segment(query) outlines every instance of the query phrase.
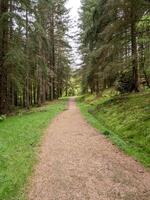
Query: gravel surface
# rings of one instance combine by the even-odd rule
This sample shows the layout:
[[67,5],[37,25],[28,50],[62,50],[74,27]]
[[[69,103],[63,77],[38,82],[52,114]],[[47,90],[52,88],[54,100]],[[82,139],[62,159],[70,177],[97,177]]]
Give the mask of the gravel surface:
[[68,109],[56,117],[50,125],[45,135],[40,149],[39,160],[35,169],[29,185],[28,199],[31,200],[150,200],[150,173],[134,160],[123,153],[107,139],[102,135],[100,134],[85,121],[75,103],[74,99],[70,99]]

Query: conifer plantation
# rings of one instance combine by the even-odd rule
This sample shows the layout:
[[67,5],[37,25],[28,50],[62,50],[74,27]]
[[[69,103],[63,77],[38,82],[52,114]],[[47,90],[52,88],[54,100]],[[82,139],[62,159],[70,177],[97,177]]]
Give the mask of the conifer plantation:
[[0,0],[0,200],[150,200],[150,63],[150,0]]
[[66,0],[16,0],[0,0],[0,113],[5,114],[13,110],[14,107],[18,106],[28,108],[34,105],[38,105],[39,106],[46,101],[56,99],[62,95],[68,84],[70,73],[70,47],[67,40],[68,22],[68,11],[65,6]]
[[80,15],[80,25],[81,31],[80,35],[81,47],[80,47],[83,58],[83,64],[81,72],[82,74],[82,87],[84,92],[90,91],[92,93],[100,93],[107,88],[111,88],[113,86],[122,93],[127,92],[139,92],[143,86],[150,87],[150,2],[145,0],[82,0],[82,5]]

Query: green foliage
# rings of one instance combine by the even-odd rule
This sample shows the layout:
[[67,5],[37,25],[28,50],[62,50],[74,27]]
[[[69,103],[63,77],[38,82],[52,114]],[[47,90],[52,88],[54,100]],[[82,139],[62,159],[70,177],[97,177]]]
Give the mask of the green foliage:
[[42,134],[43,136],[43,130],[47,127],[49,123],[57,114],[65,109],[66,100],[61,100],[48,104],[40,108],[35,108],[29,112],[23,112],[17,115],[18,116],[9,117],[4,121],[0,123],[0,200],[20,200],[25,198],[24,194],[25,190],[24,189],[27,179],[31,172],[36,159],[36,154],[39,143],[40,145]]
[[91,96],[91,102],[87,101],[87,97],[86,97],[77,103],[80,107],[81,111],[89,122],[101,132],[108,137],[118,146],[128,154],[132,156],[139,161],[145,165],[145,166],[150,167],[150,126],[150,108],[149,103],[150,95],[149,91],[140,94],[122,95],[115,96],[95,98],[95,101]]
[[[139,78],[143,77],[146,79],[146,83],[149,87],[149,65],[150,67],[149,58],[146,52],[149,51],[149,45],[150,41],[149,32],[149,16],[150,14],[149,5],[141,0],[127,0],[123,1],[119,0],[93,0],[95,1],[87,0],[83,0],[80,15],[81,31],[80,38],[81,44],[80,48],[82,56],[83,61],[82,72],[82,86],[83,92],[101,93],[105,89],[114,86],[117,79],[120,74],[124,73],[124,70],[134,71],[131,73],[132,77],[128,76],[129,80],[125,80],[128,84],[132,83],[132,87],[129,88],[128,91],[138,91],[140,86]],[[139,66],[141,66],[139,71]],[[123,79],[126,77],[122,77]]]
[[116,88],[119,92],[123,93],[127,93],[132,91],[132,72],[130,71],[124,71],[126,72],[122,72],[119,76],[119,77],[116,82]]
[[[68,93],[68,96],[76,96],[81,94],[81,78],[78,70],[74,70],[74,72],[72,69],[71,76],[68,86],[67,90],[64,94],[65,95],[67,96]],[[66,93],[67,92],[67,95]]]
[[0,122],[4,121],[6,119],[6,115],[1,115],[0,118]]
[[[66,0],[57,0],[53,1],[41,0],[34,1],[30,0],[24,0],[18,1],[13,0],[9,1],[3,1],[0,5],[0,9],[2,12],[0,16],[0,51],[1,53],[0,58],[1,62],[0,73],[5,78],[3,79],[0,75],[0,113],[4,114],[10,111],[15,106],[27,107],[28,108],[34,104],[40,105],[46,101],[56,99],[61,96],[69,82],[71,74],[70,63],[70,52],[71,48],[69,44],[67,35],[69,18],[68,15],[68,11],[66,7]],[[3,85],[7,85],[5,89]]]

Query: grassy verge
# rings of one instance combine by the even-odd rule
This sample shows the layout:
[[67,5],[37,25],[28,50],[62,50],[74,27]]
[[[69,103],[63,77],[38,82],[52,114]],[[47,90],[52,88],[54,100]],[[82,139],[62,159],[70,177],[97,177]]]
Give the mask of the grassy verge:
[[23,189],[27,180],[27,178],[30,174],[32,170],[33,165],[36,159],[35,153],[41,138],[43,131],[48,125],[49,123],[57,114],[65,109],[66,100],[61,100],[51,103],[40,108],[35,108],[29,112],[24,113],[16,116],[10,117],[0,123],[0,200],[20,200],[25,199],[25,197]]
[[140,161],[145,167],[150,167],[150,92],[136,94],[117,96],[109,96],[105,95],[97,99],[95,96],[84,96],[78,100],[78,104],[83,114],[89,123],[99,130],[102,133],[112,140],[112,142],[118,146],[123,150],[129,155],[133,156],[136,160]]

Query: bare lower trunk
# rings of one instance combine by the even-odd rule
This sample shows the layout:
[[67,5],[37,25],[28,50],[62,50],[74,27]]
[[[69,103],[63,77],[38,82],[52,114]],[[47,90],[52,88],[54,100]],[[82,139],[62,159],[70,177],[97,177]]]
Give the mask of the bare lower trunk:
[[143,72],[146,82],[147,87],[150,88],[150,85],[148,77],[146,72],[144,68]]
[[132,17],[131,20],[132,20],[131,25],[131,40],[132,56],[132,81],[133,79],[132,87],[132,91],[139,92],[139,73],[138,60],[137,45],[136,29],[136,25],[134,21],[133,16],[130,17]]
[[[2,114],[7,113],[8,109],[7,94],[7,67],[5,61],[5,57],[7,53],[8,49],[8,20],[6,16],[2,21],[1,23],[0,34],[0,114]],[[8,13],[8,0],[3,1],[1,0],[0,3],[0,19],[7,11]]]

